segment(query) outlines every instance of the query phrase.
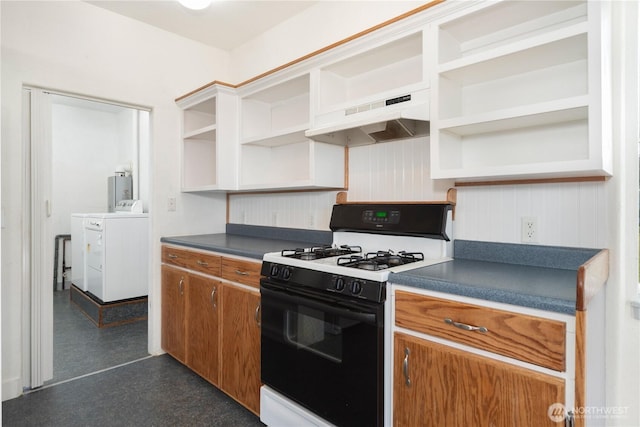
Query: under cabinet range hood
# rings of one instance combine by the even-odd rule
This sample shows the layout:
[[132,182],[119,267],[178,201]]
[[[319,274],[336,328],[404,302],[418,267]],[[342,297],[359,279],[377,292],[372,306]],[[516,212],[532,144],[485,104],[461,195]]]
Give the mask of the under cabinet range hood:
[[352,107],[320,116],[317,121],[326,123],[325,126],[321,123],[316,127],[305,132],[307,138],[322,142],[347,146],[364,145],[429,135],[429,107],[428,102],[423,93],[415,93],[402,95]]

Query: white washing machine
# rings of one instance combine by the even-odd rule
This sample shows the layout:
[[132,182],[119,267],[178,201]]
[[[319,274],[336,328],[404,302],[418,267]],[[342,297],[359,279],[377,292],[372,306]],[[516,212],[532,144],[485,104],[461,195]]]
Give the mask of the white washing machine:
[[72,282],[80,289],[91,294],[105,303],[148,295],[149,281],[149,223],[148,214],[139,212],[142,206],[136,201],[120,201],[114,213],[94,213],[72,214],[71,218],[72,240]]
[[105,303],[144,296],[148,295],[149,261],[148,262],[149,247],[148,214],[109,213],[105,214],[88,215],[84,220],[85,260],[85,273],[86,291]]

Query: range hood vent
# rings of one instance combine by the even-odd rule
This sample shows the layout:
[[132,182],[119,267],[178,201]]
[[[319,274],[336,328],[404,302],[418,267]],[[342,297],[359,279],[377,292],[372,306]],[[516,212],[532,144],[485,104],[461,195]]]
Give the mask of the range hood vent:
[[381,142],[414,137],[428,134],[429,130],[429,122],[409,119],[402,119],[397,119],[361,126],[361,130],[376,142]]
[[341,116],[331,125],[308,130],[305,134],[308,138],[322,142],[347,146],[355,146],[386,142],[429,135],[429,109],[428,102],[412,100],[412,94],[398,97],[349,108],[340,112]]

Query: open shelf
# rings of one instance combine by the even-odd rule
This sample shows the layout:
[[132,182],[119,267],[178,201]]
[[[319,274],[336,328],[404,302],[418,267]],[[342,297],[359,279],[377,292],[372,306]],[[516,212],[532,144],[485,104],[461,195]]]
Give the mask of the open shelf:
[[319,114],[336,110],[349,108],[362,103],[366,103],[379,98],[382,94],[391,93],[397,96],[396,92],[406,90],[405,88],[422,84],[425,80],[424,75],[423,33],[420,31],[386,43],[320,68],[318,83],[318,104],[317,109]]
[[243,96],[241,102],[241,143],[272,146],[289,144],[300,140],[309,125],[310,100],[309,95],[309,75],[307,74]]
[[237,99],[231,88],[221,87],[215,84],[178,101],[178,105],[182,110],[181,191],[186,192],[191,192],[215,190],[234,190],[237,185]]
[[345,188],[345,152],[343,147],[306,140],[291,144],[275,146],[245,145],[241,147],[242,166],[239,189],[244,190],[291,189]]
[[586,173],[609,174],[611,169],[605,152],[608,143],[602,140],[602,112],[600,100],[604,93],[597,77],[601,71],[601,2],[573,1],[544,2],[526,1],[491,3],[432,26],[432,39],[437,40],[437,64],[432,75],[431,156],[433,177],[469,179],[559,176],[582,176]]

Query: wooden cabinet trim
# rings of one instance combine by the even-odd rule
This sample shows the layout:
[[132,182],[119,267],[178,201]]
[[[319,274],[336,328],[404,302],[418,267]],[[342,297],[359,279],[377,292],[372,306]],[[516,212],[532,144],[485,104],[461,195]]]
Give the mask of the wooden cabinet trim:
[[256,262],[226,257],[223,256],[221,263],[221,278],[247,285],[259,289],[259,285],[261,266],[261,262]]
[[[558,371],[566,371],[566,326],[564,322],[458,302],[401,291],[395,291],[395,317],[397,326],[456,342]],[[476,327],[487,327],[488,333],[463,330],[445,322],[446,319]]]
[[599,293],[607,280],[609,275],[609,249],[603,249],[585,263],[578,268],[577,281],[577,291],[576,310],[581,311],[585,311],[591,299],[598,293]]
[[172,265],[194,271],[212,275],[213,276],[220,277],[221,260],[221,256],[213,253],[192,250],[163,245],[162,248],[162,262],[166,264]]

